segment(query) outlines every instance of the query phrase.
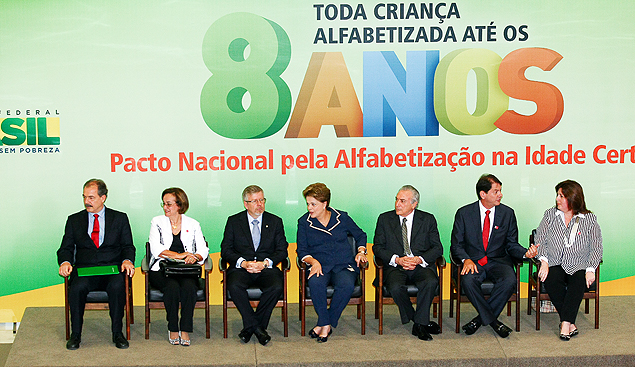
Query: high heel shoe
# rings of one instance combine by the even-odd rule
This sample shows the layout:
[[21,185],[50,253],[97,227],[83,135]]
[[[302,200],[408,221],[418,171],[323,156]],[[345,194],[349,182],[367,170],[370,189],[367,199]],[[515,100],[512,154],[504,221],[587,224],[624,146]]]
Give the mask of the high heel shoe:
[[575,329],[574,330],[570,332],[569,336],[572,337],[578,335],[579,333],[578,329],[577,328]]
[[562,341],[569,341],[571,338],[572,337],[568,334],[560,334],[559,336]]
[[315,332],[315,328],[314,328],[309,331],[309,336],[314,339],[319,337],[319,335]]
[[170,331],[168,331],[168,337],[169,343],[173,345],[177,345],[181,344],[180,334],[176,339],[175,337],[174,339],[170,338]]
[[324,343],[328,341],[328,337],[332,334],[332,328],[331,328],[326,336],[323,337],[318,335],[317,340],[318,343]]

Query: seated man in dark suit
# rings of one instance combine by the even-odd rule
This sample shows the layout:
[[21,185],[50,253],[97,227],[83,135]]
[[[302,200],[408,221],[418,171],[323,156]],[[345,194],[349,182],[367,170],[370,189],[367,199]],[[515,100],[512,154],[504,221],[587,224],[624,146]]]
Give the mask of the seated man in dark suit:
[[[243,319],[243,330],[238,334],[242,342],[248,343],[254,333],[260,344],[265,345],[272,339],[266,330],[273,310],[283,290],[283,276],[281,271],[276,265],[283,261],[288,255],[287,250],[288,245],[285,235],[282,219],[265,211],[265,197],[262,189],[254,184],[245,188],[242,193],[243,203],[246,210],[229,217],[225,226],[224,235],[221,245],[221,257],[229,263],[227,283],[227,288]],[[258,305],[255,311],[250,304],[247,289],[252,286],[257,286],[263,291]]]
[[[108,294],[112,331],[112,338],[117,348],[128,348],[129,344],[122,332],[124,311],[126,302],[125,276],[133,277],[134,271],[135,250],[127,214],[104,207],[108,192],[105,182],[99,179],[91,179],[84,184],[83,195],[85,209],[68,217],[60,248],[57,252],[58,262],[60,264],[59,273],[62,277],[70,276],[70,285],[69,302],[71,318],[71,336],[66,345],[67,349],[74,350],[80,346],[84,312],[87,294],[94,290],[105,290]],[[78,277],[77,268],[116,264],[120,268],[120,274]]]
[[[373,252],[385,264],[384,271],[384,283],[398,306],[403,324],[414,321],[412,334],[423,340],[432,340],[431,334],[439,334],[440,328],[438,324],[430,321],[430,307],[433,301],[439,283],[435,265],[436,259],[444,254],[440,240],[435,217],[431,214],[417,209],[420,197],[418,191],[410,185],[404,185],[396,195],[395,209],[381,214],[378,218],[374,237]],[[405,286],[407,279],[418,287],[416,312],[413,308]]]
[[[452,233],[450,250],[454,258],[463,262],[461,283],[467,297],[478,312],[477,316],[461,328],[469,335],[474,334],[481,325],[490,325],[499,336],[505,338],[511,333],[511,329],[498,320],[499,315],[516,288],[516,278],[513,267],[512,257],[518,259],[535,257],[537,253],[535,245],[528,250],[518,243],[517,221],[513,209],[501,203],[502,195],[502,184],[494,175],[488,174],[480,177],[476,185],[478,201],[462,207],[456,212]],[[485,301],[480,284],[487,279],[495,283],[490,298]]]

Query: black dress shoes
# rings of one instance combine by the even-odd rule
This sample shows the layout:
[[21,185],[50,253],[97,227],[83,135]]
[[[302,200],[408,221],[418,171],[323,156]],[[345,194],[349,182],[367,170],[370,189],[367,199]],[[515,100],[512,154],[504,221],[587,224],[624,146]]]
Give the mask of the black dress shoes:
[[435,334],[433,335],[440,334],[441,330],[439,325],[436,322],[432,321],[425,325],[424,326],[425,330],[430,334]]
[[240,339],[243,343],[248,343],[250,340],[253,334],[253,331],[245,329],[243,329],[238,335]]
[[320,336],[313,330],[315,329],[311,329],[309,332],[309,336],[313,339],[317,338]]
[[68,340],[66,344],[66,348],[69,350],[75,350],[79,348],[80,346],[81,340],[81,336],[75,334],[71,334],[71,336],[69,340]]
[[260,344],[264,346],[271,340],[271,338],[267,331],[263,329],[259,326],[254,332]]
[[426,325],[418,324],[419,323],[414,323],[412,331],[412,334],[416,336],[421,340],[429,341],[433,339],[429,332],[426,329]]
[[465,332],[467,335],[471,335],[475,333],[482,325],[480,318],[476,317],[473,319],[462,327],[462,328]]
[[490,325],[494,330],[501,338],[505,338],[509,336],[511,334],[512,330],[512,329],[508,327],[501,322],[497,320],[493,321]]
[[122,349],[126,349],[129,347],[129,343],[121,332],[119,332],[113,334],[113,342],[117,348]]

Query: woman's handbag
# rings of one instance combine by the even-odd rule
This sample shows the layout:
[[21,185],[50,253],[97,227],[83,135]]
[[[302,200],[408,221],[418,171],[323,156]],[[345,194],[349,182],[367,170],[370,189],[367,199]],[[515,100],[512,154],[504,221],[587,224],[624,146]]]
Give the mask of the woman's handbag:
[[160,266],[161,271],[163,272],[165,277],[182,276],[195,276],[200,278],[202,273],[202,269],[200,265],[194,264],[188,264],[175,262],[161,261]]

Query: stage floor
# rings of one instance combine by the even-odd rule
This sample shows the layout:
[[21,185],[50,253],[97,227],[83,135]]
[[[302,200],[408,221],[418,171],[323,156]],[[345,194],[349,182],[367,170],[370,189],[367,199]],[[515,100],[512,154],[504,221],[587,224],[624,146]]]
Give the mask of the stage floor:
[[[130,349],[119,350],[111,343],[109,313],[102,311],[86,311],[81,348],[73,352],[65,349],[63,308],[27,308],[6,363],[6,367],[29,366],[257,366],[261,365],[312,366],[348,365],[353,366],[389,366],[398,365],[469,366],[474,365],[503,366],[556,365],[560,367],[594,365],[635,366],[635,336],[632,332],[635,315],[635,297],[601,297],[600,329],[594,329],[593,305],[589,315],[584,314],[581,306],[577,324],[580,334],[567,343],[558,340],[558,314],[542,314],[541,331],[535,331],[535,315],[526,315],[526,299],[521,303],[521,331],[512,333],[506,340],[499,337],[488,327],[483,327],[471,336],[454,332],[455,319],[447,317],[448,301],[444,303],[444,331],[432,341],[422,341],[411,335],[411,325],[401,325],[396,306],[385,306],[384,335],[378,335],[378,324],[374,316],[374,302],[367,303],[366,335],[360,335],[360,322],[355,318],[355,306],[347,307],[338,327],[327,343],[319,344],[307,336],[301,338],[297,304],[290,304],[289,338],[283,337],[279,308],[275,310],[268,330],[273,340],[265,347],[258,344],[254,337],[250,343],[242,345],[237,336],[241,328],[241,319],[236,309],[230,309],[229,339],[222,338],[222,307],[212,305],[212,318],[211,339],[205,339],[203,311],[196,309],[191,347],[168,345],[164,310],[153,311],[149,341],[144,339],[143,307],[135,307],[135,323],[131,328]],[[462,304],[462,324],[476,315],[470,304]],[[316,321],[314,310],[310,306],[307,311],[307,331]],[[513,328],[514,316],[508,318],[504,311],[499,320]]]

